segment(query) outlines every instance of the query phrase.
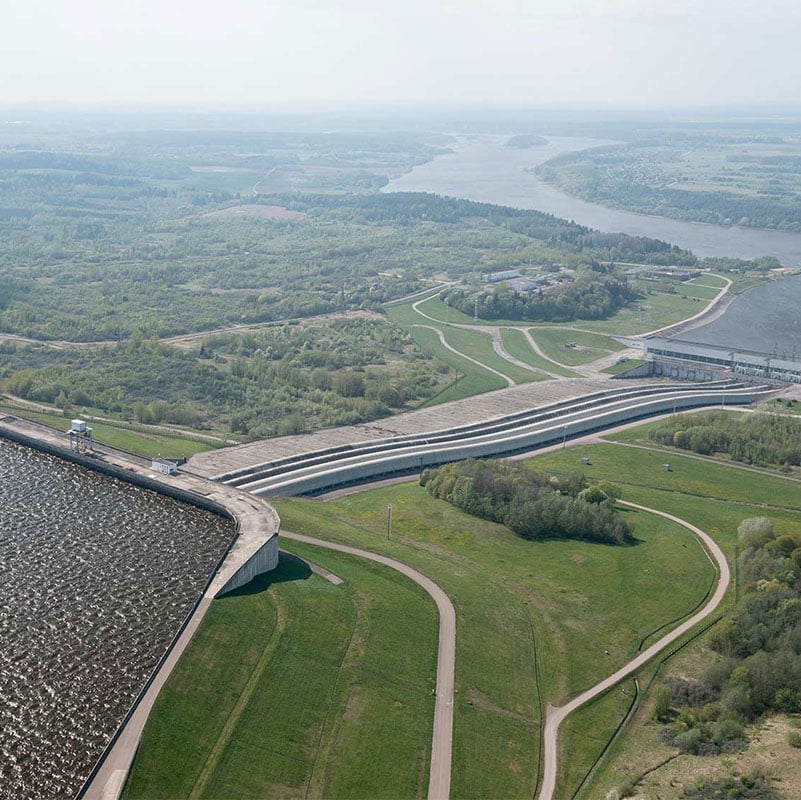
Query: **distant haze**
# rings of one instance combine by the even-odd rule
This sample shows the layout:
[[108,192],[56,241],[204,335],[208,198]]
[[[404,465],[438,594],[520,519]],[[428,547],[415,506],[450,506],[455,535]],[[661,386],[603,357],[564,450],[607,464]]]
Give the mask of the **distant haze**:
[[28,0],[12,4],[0,29],[0,105],[143,103],[223,105],[261,110],[290,107],[453,105],[491,107],[567,107],[646,109],[670,107],[799,106],[801,61],[796,55],[801,33],[801,5],[795,0],[457,0],[236,0],[216,4],[193,0],[73,0]]

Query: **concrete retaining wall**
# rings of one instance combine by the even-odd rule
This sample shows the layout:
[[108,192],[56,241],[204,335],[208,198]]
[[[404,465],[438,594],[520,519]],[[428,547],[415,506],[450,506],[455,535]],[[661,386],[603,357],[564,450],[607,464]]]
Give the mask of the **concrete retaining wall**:
[[277,535],[265,543],[225,584],[214,596],[219,597],[248,583],[256,577],[277,567],[279,558],[279,541]]

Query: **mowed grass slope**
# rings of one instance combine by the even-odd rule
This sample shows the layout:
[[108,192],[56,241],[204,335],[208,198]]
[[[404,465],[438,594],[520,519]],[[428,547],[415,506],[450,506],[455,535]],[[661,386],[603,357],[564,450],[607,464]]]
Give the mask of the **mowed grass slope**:
[[[635,487],[647,488],[667,494],[677,493],[738,503],[801,509],[801,482],[776,475],[744,469],[739,465],[731,465],[658,448],[636,447],[610,443],[598,445],[580,446],[544,455],[537,459],[544,468],[561,472],[575,471],[581,472],[594,479],[608,479]],[[590,458],[590,465],[582,465],[582,457]],[[670,471],[663,471],[663,464],[669,464]],[[630,499],[628,487],[624,498]]]
[[578,377],[577,373],[552,362],[544,358],[534,351],[522,331],[516,328],[501,328],[500,332],[504,346],[508,353],[518,359],[534,367],[541,369],[553,374],[568,377]]
[[465,329],[449,327],[444,332],[445,338],[452,347],[510,378],[517,383],[524,383],[543,379],[542,375],[517,365],[499,355],[493,348],[491,336],[487,333]]
[[[434,500],[414,483],[375,489],[326,503],[300,498],[275,502],[285,528],[350,543],[389,554],[416,567],[439,583],[453,600],[457,614],[457,680],[452,797],[531,797],[537,784],[541,712],[546,702],[559,703],[593,684],[630,659],[644,635],[674,618],[689,613],[704,595],[713,577],[713,569],[690,533],[678,526],[643,512],[628,512],[640,542],[632,547],[618,548],[573,541],[528,542],[515,536],[504,527],[467,516],[442,501]],[[386,505],[393,504],[393,540],[386,542]]]
[[168,682],[149,721],[125,794],[125,798],[424,797],[428,781],[437,639],[437,616],[433,602],[418,586],[387,568],[340,554],[299,546],[346,581],[337,587],[283,555],[278,569],[212,604],[195,639]]
[[[551,358],[563,364],[574,366],[589,362],[613,352],[626,349],[624,345],[607,336],[569,328],[537,327],[528,329],[530,333],[544,353]],[[565,347],[571,343],[579,346],[576,348]]]
[[[662,626],[693,612],[714,581],[714,569],[694,536],[684,528],[647,512],[625,510],[639,542],[631,547],[613,547],[574,541],[527,542],[500,526],[473,518],[430,496],[414,482],[369,490],[334,501],[296,499],[275,501],[284,528],[382,551],[418,568],[446,589],[458,613],[452,797],[532,797],[538,782],[541,714],[546,703],[560,704],[619,668]],[[152,787],[168,786],[180,764],[198,764],[175,796],[218,797],[292,796],[327,797],[415,797],[425,793],[430,743],[437,619],[431,602],[401,578],[375,575],[390,572],[341,555],[287,543],[347,580],[337,588],[317,577],[266,584],[264,589],[213,604],[213,611],[224,616],[211,644],[220,652],[201,652],[173,692],[178,696],[158,713],[167,723],[150,750],[151,771],[167,784],[148,783],[128,797],[161,796]],[[747,516],[770,516],[781,531],[801,525],[801,495],[789,482],[671,454],[672,472],[662,472],[664,454],[610,443],[557,451],[534,458],[535,468],[579,471],[621,483],[625,498],[673,513],[709,531],[732,556],[739,523]],[[565,753],[558,797],[568,797],[604,747],[627,707],[626,683],[599,699],[566,724],[561,745]],[[386,538],[386,507],[393,504],[392,538]],[[254,775],[252,764],[264,762],[268,777]],[[211,682],[207,676],[220,668],[225,679]],[[189,693],[198,683],[207,702]],[[242,655],[230,662],[237,638]],[[256,601],[256,611],[235,604]],[[764,506],[778,496],[786,505]]]

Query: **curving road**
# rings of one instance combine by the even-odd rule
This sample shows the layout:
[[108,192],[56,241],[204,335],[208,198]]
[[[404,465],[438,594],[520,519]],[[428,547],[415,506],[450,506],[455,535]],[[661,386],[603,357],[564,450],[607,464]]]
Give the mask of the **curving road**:
[[439,614],[439,635],[436,682],[436,690],[428,793],[427,800],[447,800],[450,791],[455,663],[456,619],[453,605],[445,592],[429,578],[409,566],[389,557],[357,548],[282,530],[280,537],[368,559],[396,570],[421,586],[435,601]]
[[506,375],[482,362],[458,350],[448,343],[443,332],[440,328],[434,326],[419,324],[413,324],[413,327],[421,328],[433,331],[437,334],[441,344],[444,348],[488,371],[505,380],[509,387],[517,385],[515,381]]
[[704,607],[607,678],[560,707],[548,706],[543,739],[544,763],[542,787],[537,800],[551,800],[555,789],[557,773],[558,731],[561,722],[572,712],[637,670],[658,653],[715,611],[722,601],[730,582],[730,573],[728,563],[723,552],[710,536],[699,528],[676,516],[627,501],[619,500],[620,504],[666,518],[683,526],[699,537],[706,549],[708,555],[717,565],[719,572],[719,580],[714,592]]

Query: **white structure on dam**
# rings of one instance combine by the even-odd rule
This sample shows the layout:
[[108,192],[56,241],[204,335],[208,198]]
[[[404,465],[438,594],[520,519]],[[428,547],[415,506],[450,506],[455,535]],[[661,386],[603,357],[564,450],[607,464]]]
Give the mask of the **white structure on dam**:
[[[644,341],[644,353],[647,359],[654,360],[667,359],[673,361],[686,362],[702,369],[707,367],[712,375],[712,370],[729,370],[736,374],[786,383],[801,383],[801,353],[779,353],[775,351],[771,354],[742,350],[736,350],[729,347],[695,343],[667,337],[652,337]],[[699,375],[698,379],[705,379]]]

